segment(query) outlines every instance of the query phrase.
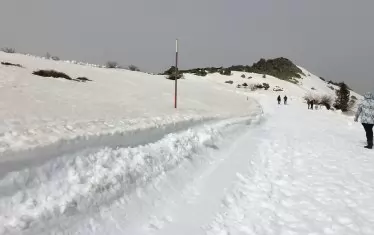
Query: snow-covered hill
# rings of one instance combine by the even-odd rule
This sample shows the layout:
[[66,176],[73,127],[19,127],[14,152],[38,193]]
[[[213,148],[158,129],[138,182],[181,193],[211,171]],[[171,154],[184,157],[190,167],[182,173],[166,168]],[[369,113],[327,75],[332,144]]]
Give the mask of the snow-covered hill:
[[[0,154],[8,151],[21,150],[58,142],[62,139],[87,138],[98,135],[121,133],[184,121],[191,123],[206,119],[242,116],[249,113],[253,104],[239,95],[228,92],[224,93],[209,82],[196,77],[180,81],[179,92],[179,106],[178,110],[173,109],[174,95],[174,83],[163,77],[125,70],[99,68],[49,60],[17,54],[7,54],[0,51],[0,62],[6,62],[21,64],[24,68],[0,65]],[[32,72],[39,69],[53,69],[66,74],[74,78],[81,76],[89,78],[92,82],[81,83],[55,78],[36,77]]]
[[[160,76],[124,70],[99,68],[15,54],[0,53],[0,62],[19,63],[22,67],[0,65],[0,234],[161,234],[165,235],[188,234],[374,234],[373,152],[363,149],[364,137],[360,125],[353,122],[351,117],[327,110],[307,110],[302,98],[311,91],[316,95],[334,95],[328,84],[304,69],[304,75],[297,85],[271,76],[264,78],[261,74],[234,72],[232,76],[209,74],[205,78],[185,73],[186,79],[179,80],[179,106],[176,111],[173,107],[174,82]],[[81,82],[57,78],[48,78],[31,75],[37,69],[54,69],[75,78],[84,76],[93,81]],[[253,91],[236,85],[245,84],[269,83],[270,89]],[[289,105],[277,105],[275,99],[278,94],[290,97]],[[275,86],[283,91],[274,91]],[[224,83],[232,79],[233,84]]]

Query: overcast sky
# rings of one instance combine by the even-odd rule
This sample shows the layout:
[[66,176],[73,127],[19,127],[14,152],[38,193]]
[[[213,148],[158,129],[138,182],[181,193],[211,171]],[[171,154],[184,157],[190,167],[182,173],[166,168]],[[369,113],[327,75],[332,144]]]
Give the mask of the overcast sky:
[[14,47],[18,51],[40,55],[44,55],[48,52],[63,59],[73,59],[102,64],[109,60],[113,60],[123,65],[135,64],[145,71],[160,72],[166,69],[174,63],[174,38],[180,38],[180,59],[181,67],[186,68],[209,66],[229,66],[235,64],[251,64],[261,58],[286,57],[316,74],[337,81],[345,81],[360,92],[374,91],[374,78],[373,74],[374,60],[374,1],[369,0],[183,0],[27,0],[0,0],[0,47]]

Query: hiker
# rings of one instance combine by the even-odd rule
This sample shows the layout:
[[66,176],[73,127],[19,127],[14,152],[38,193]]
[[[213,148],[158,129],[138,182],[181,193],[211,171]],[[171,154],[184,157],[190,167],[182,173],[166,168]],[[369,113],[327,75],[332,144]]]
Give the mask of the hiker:
[[281,96],[279,95],[277,99],[278,100],[278,104],[281,104]]
[[364,147],[368,149],[373,149],[373,136],[374,116],[374,93],[366,93],[364,96],[364,101],[359,105],[355,118],[354,122],[358,122],[359,117],[361,116],[361,122],[365,130],[367,139],[367,146]]
[[287,101],[288,97],[286,96],[284,96],[284,105],[287,105]]
[[310,106],[313,111],[314,103],[316,101],[313,100],[310,101]]

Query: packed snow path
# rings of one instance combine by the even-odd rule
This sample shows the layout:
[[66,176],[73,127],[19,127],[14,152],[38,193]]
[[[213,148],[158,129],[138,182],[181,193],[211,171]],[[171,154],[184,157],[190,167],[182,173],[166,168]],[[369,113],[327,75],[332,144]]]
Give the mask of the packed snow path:
[[[63,157],[48,165],[7,175],[0,183],[0,210],[2,211],[0,233],[46,234],[237,234],[260,235],[277,234],[374,234],[374,152],[363,148],[365,142],[363,130],[359,124],[353,123],[352,118],[332,112],[320,110],[307,110],[306,105],[291,102],[288,106],[274,105],[275,101],[260,97],[264,110],[262,117],[258,114],[230,123],[211,124],[169,136],[153,144],[131,149],[103,149],[73,157],[68,161]],[[142,159],[148,156],[168,156],[154,163],[158,166],[151,169],[146,166],[134,174],[121,173],[128,168],[121,168],[122,164],[129,164],[124,157],[135,159],[132,163],[142,166]],[[119,188],[118,179],[126,180],[129,174],[136,187]],[[85,163],[84,156],[89,156],[89,161]],[[95,181],[87,183],[88,178]]]

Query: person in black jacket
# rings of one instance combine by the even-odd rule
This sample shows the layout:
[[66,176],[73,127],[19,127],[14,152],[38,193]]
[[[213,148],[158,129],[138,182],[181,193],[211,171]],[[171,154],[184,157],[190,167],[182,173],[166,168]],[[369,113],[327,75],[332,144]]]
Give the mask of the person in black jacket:
[[277,99],[279,105],[281,102],[281,96],[279,95]]
[[286,96],[284,96],[284,105],[288,105],[287,104],[288,97]]

